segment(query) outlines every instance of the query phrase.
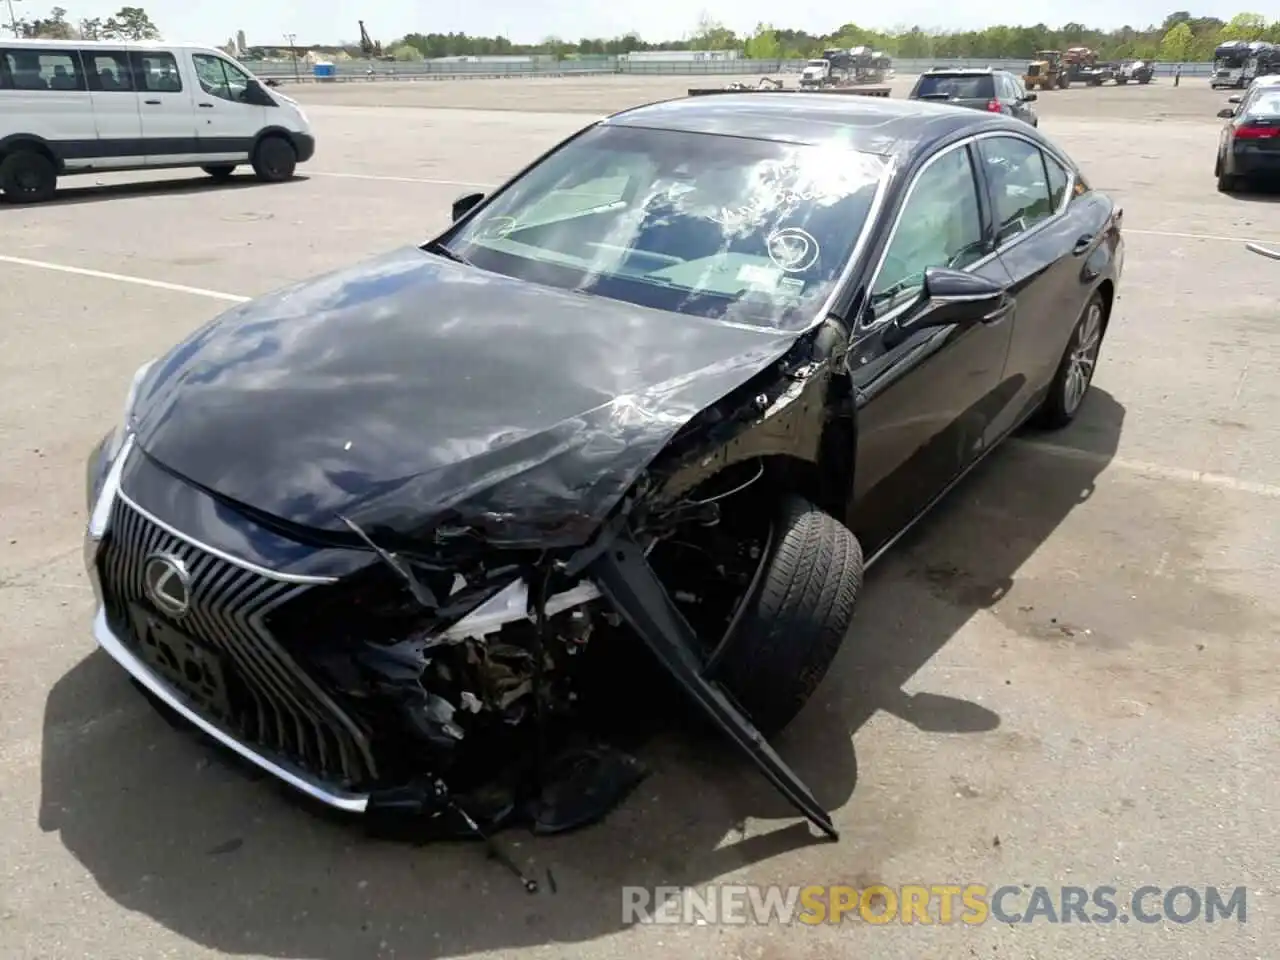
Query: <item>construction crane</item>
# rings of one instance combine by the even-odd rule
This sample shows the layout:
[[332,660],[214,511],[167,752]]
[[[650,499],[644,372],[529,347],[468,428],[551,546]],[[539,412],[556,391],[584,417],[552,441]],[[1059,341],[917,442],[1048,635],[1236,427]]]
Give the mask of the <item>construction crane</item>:
[[360,33],[360,42],[362,54],[366,59],[383,59],[383,54],[381,44],[372,40],[365,27],[364,21],[358,21]]

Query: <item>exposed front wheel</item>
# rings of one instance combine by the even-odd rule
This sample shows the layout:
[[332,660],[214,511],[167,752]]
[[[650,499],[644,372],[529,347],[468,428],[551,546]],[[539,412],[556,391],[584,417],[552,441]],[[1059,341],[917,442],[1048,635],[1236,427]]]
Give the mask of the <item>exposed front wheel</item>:
[[1090,387],[1098,359],[1105,326],[1106,309],[1101,294],[1095,292],[1091,297],[1076,325],[1053,380],[1047,397],[1038,417],[1041,426],[1051,430],[1065,427],[1074,420]]
[[269,136],[262,140],[255,151],[253,159],[253,168],[258,179],[267,182],[281,182],[293,178],[297,162],[297,154],[292,144],[281,136]]
[[236,168],[233,164],[225,164],[223,165],[215,165],[205,166],[201,168],[205,173],[216,181],[225,182],[231,178]]
[[18,149],[8,155],[0,164],[0,188],[9,200],[16,203],[34,203],[47,201],[56,194],[57,170],[53,162],[43,154],[30,150]]
[[791,495],[781,505],[771,545],[753,590],[748,593],[743,611],[713,671],[763,735],[770,737],[785,728],[804,706],[826,674],[847,633],[862,584],[863,560],[860,544],[847,527],[806,500]]

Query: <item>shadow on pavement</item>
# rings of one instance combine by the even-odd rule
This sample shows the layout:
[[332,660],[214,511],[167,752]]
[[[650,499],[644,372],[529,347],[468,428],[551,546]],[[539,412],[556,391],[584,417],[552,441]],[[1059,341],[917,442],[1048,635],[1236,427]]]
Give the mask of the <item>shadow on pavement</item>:
[[[367,839],[356,826],[306,814],[267,782],[249,783],[217,753],[167,728],[105,655],[95,652],[62,678],[49,695],[44,721],[40,826],[59,837],[109,897],[195,943],[224,953],[331,960],[383,954],[427,958],[590,941],[623,931],[621,886],[699,885],[818,841],[768,785],[713,737],[662,735],[642,751],[655,773],[600,826],[549,840],[509,830],[499,840],[542,884],[532,897],[477,844],[453,843],[421,847]],[[858,774],[852,735],[878,711],[886,711],[926,731],[972,735],[997,728],[1000,717],[955,691],[904,692],[903,687],[975,614],[994,605],[1008,591],[1022,565],[1089,494],[1116,450],[1125,411],[1108,393],[1093,389],[1077,423],[1039,448],[1034,434],[995,453],[870,573],[852,633],[816,698],[775,744],[830,810],[850,801]],[[849,831],[819,867],[844,880],[874,871],[906,843],[886,811],[845,811],[878,829]],[[746,837],[741,826],[746,818],[787,818],[793,825]],[[769,870],[755,869],[754,878],[768,883]]]
[[304,182],[309,178],[299,174],[283,184],[271,184],[260,181],[251,173],[238,174],[229,180],[219,181],[207,176],[185,177],[162,180],[144,180],[107,184],[92,184],[92,174],[61,179],[58,191],[51,200],[38,204],[19,204],[8,201],[0,193],[0,210],[19,210],[101,202],[136,197],[182,196],[187,194],[245,190]]

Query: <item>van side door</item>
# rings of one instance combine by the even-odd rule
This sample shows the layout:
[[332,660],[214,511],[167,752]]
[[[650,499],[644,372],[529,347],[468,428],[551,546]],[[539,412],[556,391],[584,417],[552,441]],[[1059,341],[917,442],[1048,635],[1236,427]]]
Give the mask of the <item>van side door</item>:
[[249,75],[225,58],[210,53],[192,52],[190,56],[193,75],[198,86],[195,94],[197,131],[201,150],[211,162],[244,162],[248,160],[257,134],[267,125],[267,108],[254,99]]
[[93,48],[80,51],[92,104],[97,133],[98,148],[93,167],[119,167],[145,164],[146,154],[142,133],[139,99],[134,82],[134,73],[127,50],[112,51]]
[[191,163],[199,159],[191,86],[184,81],[178,60],[172,52],[153,48],[131,48],[130,57],[140,101],[140,114],[147,166],[164,166]]

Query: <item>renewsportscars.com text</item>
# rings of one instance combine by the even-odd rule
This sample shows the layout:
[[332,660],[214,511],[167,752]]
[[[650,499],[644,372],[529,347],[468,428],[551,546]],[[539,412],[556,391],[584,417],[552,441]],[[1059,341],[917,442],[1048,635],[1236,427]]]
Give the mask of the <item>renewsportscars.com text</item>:
[[701,888],[661,887],[623,887],[622,892],[622,917],[624,924],[799,924],[812,925],[857,922],[904,925],[1001,923],[1006,924],[1177,924],[1247,922],[1247,888],[1179,885],[1168,887],[1143,885],[1126,892],[1112,886],[1075,886],[952,884],[853,887],[840,885],[783,887],[725,884]]

